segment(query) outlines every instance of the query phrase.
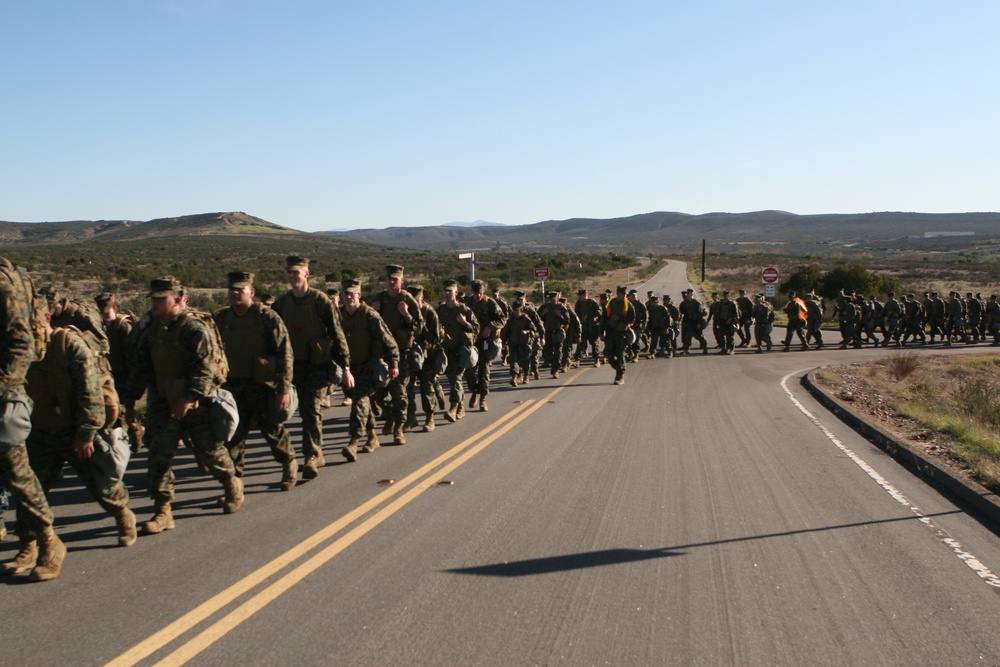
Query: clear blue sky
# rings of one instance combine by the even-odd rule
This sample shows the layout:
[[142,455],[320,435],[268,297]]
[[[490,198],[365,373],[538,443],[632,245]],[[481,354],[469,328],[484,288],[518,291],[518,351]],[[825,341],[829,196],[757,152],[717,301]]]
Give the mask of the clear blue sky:
[[920,0],[703,2],[555,1],[201,0],[3,0],[0,11],[0,220],[145,219],[237,209],[300,230],[423,225],[480,219],[514,225],[574,217],[608,218],[659,210],[694,213],[779,209],[801,213],[1000,211],[1000,2]]

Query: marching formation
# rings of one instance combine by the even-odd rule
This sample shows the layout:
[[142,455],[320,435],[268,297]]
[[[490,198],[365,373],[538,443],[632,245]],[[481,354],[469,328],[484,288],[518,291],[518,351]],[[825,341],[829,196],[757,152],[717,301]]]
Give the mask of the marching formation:
[[[435,307],[425,301],[423,285],[406,283],[403,266],[386,266],[386,287],[366,302],[359,281],[349,280],[328,293],[310,286],[309,258],[289,256],[285,267],[289,290],[267,304],[255,298],[254,274],[240,271],[227,273],[227,306],[212,315],[188,307],[183,286],[169,276],[150,281],[150,309],[140,317],[119,312],[115,294],[96,296],[97,309],[47,288],[36,292],[27,274],[0,257],[0,325],[4,334],[0,363],[0,481],[16,502],[20,551],[0,568],[0,575],[28,574],[33,581],[57,578],[67,549],[55,534],[47,494],[68,462],[97,502],[116,519],[119,546],[134,545],[140,531],[123,479],[130,453],[148,449],[146,486],[155,510],[140,530],[149,536],[175,529],[173,457],[182,444],[191,449],[199,468],[220,483],[219,507],[228,515],[242,508],[246,437],[253,427],[260,431],[281,471],[280,490],[291,491],[300,479],[316,479],[325,465],[322,410],[339,387],[350,410],[347,443],[338,452],[350,463],[380,447],[379,435],[405,446],[408,432],[434,432],[438,417],[454,424],[470,410],[488,411],[493,363],[508,364],[513,388],[540,379],[543,368],[555,378],[589,358],[595,367],[611,365],[616,386],[624,383],[627,364],[645,358],[687,356],[694,341],[708,355],[706,331],[710,326],[719,355],[754,346],[757,354],[772,350],[773,307],[764,296],[714,294],[706,306],[688,289],[675,304],[670,295],[639,297],[635,289],[606,290],[595,297],[580,289],[572,306],[559,292],[549,292],[537,308],[518,290],[510,303],[480,280],[470,282],[470,295],[462,295],[456,281],[444,282],[444,299]],[[841,348],[955,342],[1000,344],[1000,303],[953,292],[946,301],[929,292],[920,303],[910,293],[902,300],[840,294],[831,316],[840,324]],[[789,320],[782,348],[788,351],[795,337],[802,349],[823,348],[824,303],[814,295],[791,295],[785,310]],[[301,462],[286,425],[297,413],[302,425]],[[135,407],[144,397],[146,408],[141,424]],[[7,533],[0,513],[0,540]]]

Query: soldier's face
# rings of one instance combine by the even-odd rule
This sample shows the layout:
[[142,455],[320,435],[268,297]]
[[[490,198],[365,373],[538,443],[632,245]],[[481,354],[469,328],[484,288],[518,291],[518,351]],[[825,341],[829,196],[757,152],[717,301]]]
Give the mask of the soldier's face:
[[359,307],[361,300],[361,296],[360,292],[346,292],[344,295],[344,306],[352,312]]
[[457,301],[457,289],[451,288],[453,289],[445,289],[445,298],[448,303],[453,304]]
[[246,286],[241,287],[229,287],[227,295],[230,306],[235,308],[244,307],[249,307],[252,303],[253,296],[255,291],[252,287]]
[[167,323],[180,311],[181,305],[181,301],[175,294],[165,296],[152,298],[152,313],[155,318],[162,323]]
[[387,285],[388,291],[391,295],[395,296],[399,294],[402,288],[403,278],[400,274],[400,276],[396,276],[387,278]]
[[294,269],[287,271],[286,275],[289,286],[294,290],[300,290],[308,287],[308,281],[309,273],[308,269]]

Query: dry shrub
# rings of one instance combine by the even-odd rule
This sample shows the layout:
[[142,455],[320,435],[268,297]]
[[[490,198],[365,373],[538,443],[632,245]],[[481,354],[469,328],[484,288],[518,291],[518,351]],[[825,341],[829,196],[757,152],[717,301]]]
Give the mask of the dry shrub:
[[920,357],[914,353],[897,353],[890,356],[886,361],[886,365],[888,370],[897,381],[902,380],[914,373],[920,365]]

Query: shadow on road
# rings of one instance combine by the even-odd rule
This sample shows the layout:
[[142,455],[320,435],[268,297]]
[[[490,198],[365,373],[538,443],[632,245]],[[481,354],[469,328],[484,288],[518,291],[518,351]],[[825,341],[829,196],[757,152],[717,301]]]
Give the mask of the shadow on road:
[[[906,521],[919,521],[919,517],[907,516],[888,519],[814,528],[688,544],[656,549],[612,549],[579,553],[445,570],[446,573],[497,577],[517,577],[539,575],[635,562],[684,555],[687,550],[698,548],[785,537]],[[960,509],[925,516],[931,517],[961,514]]]

